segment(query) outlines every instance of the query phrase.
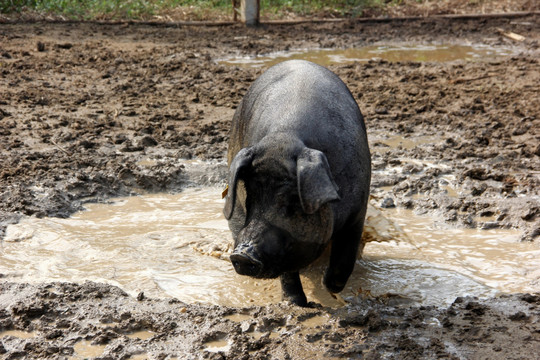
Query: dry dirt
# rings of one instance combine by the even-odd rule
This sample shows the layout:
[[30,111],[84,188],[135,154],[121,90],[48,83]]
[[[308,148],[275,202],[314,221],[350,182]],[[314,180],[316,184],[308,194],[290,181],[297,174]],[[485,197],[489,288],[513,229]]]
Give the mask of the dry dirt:
[[[239,25],[224,27],[172,27],[156,25],[69,23],[0,24],[0,240],[7,225],[27,216],[68,216],[88,202],[148,191],[179,191],[187,185],[221,184],[224,180],[222,167],[205,174],[191,174],[177,159],[225,159],[230,119],[243,94],[262,70],[220,65],[215,61],[229,56],[258,54],[298,48],[341,48],[383,43],[467,43],[511,47],[516,55],[488,61],[435,63],[374,61],[330,66],[349,86],[365,116],[369,134],[438,139],[416,147],[390,147],[381,141],[371,141],[374,171],[401,164],[399,158],[421,159],[447,165],[445,172],[403,162],[402,172],[373,176],[372,194],[386,206],[392,203],[432,215],[457,226],[519,229],[524,241],[540,241],[540,128],[539,15],[518,17],[478,19],[429,19],[412,21],[313,23],[245,28]],[[436,308],[362,297],[341,310],[319,307],[303,309],[284,304],[242,309],[219,306],[190,305],[171,300],[131,298],[118,288],[96,283],[17,284],[6,278],[0,285],[0,330],[36,331],[29,340],[6,335],[0,339],[0,356],[6,359],[33,358],[48,359],[71,358],[80,339],[105,348],[99,359],[142,358],[280,358],[393,358],[532,359],[540,353],[540,296],[533,294],[513,294],[490,299],[458,298],[449,308]],[[204,352],[206,341],[225,340],[231,345],[227,352]],[[442,175],[453,175],[459,195],[448,194]],[[499,33],[498,28],[524,35],[523,43],[507,39]],[[129,333],[145,330],[154,335],[147,339],[128,337]],[[156,161],[150,167],[140,161],[149,158]]]

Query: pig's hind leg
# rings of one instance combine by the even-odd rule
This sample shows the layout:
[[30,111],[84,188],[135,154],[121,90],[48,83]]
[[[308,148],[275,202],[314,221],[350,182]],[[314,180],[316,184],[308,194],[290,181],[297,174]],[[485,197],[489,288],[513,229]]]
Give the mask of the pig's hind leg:
[[362,240],[362,234],[364,222],[364,216],[359,216],[357,221],[353,224],[344,228],[335,235],[332,240],[329,264],[324,276],[323,281],[326,288],[332,293],[338,293],[342,291],[346,284],[354,268],[359,252],[363,250],[364,244]]

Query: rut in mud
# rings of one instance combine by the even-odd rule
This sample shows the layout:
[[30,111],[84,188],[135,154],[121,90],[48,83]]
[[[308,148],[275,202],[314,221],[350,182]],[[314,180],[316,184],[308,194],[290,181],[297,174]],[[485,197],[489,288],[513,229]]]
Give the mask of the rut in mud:
[[[429,19],[409,22],[308,24],[247,29],[240,27],[161,27],[157,26],[76,24],[0,24],[0,152],[0,236],[4,239],[6,226],[29,216],[68,217],[89,201],[105,202],[111,197],[147,192],[177,192],[187,186],[222,185],[229,124],[236,105],[262,69],[239,67],[218,63],[219,59],[301,49],[344,48],[384,44],[478,44],[512,49],[512,55],[480,61],[425,62],[421,61],[392,62],[381,60],[329,65],[350,88],[366,118],[373,158],[373,201],[384,208],[395,206],[428,215],[445,224],[462,228],[517,229],[520,239],[538,244],[539,228],[540,111],[538,99],[540,76],[538,63],[539,23],[536,15],[521,18],[465,19]],[[0,298],[0,331],[19,331],[1,337],[0,353],[7,358],[81,358],[81,345],[98,346],[99,358],[242,358],[294,358],[306,353],[316,357],[415,358],[526,358],[538,350],[540,331],[537,294],[507,295],[491,299],[458,298],[452,305],[439,307],[405,304],[397,296],[373,297],[362,291],[346,308],[297,309],[283,304],[242,308],[186,304],[179,301],[129,297],[119,288],[94,283],[16,284],[17,277],[2,275]],[[526,40],[518,44],[501,36],[498,28],[524,35]],[[140,331],[152,333],[148,339],[127,336]],[[210,160],[203,167],[189,165],[193,160]],[[306,325],[307,320],[323,317],[323,322]],[[240,322],[226,319],[241,313]]]

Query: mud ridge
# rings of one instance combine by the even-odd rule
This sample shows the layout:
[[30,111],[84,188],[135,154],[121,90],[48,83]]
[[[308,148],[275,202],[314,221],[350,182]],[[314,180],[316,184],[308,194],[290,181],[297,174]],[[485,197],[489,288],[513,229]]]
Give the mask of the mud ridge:
[[[305,358],[306,353],[315,358],[460,358],[475,359],[490,356],[498,358],[520,358],[519,354],[534,354],[538,347],[540,323],[537,307],[540,303],[540,295],[519,294],[483,301],[473,298],[458,298],[449,308],[441,309],[429,307],[400,307],[375,299],[364,299],[353,305],[338,310],[325,308],[302,309],[284,304],[240,309],[205,305],[189,305],[173,300],[148,299],[141,293],[135,300],[116,287],[89,282],[83,284],[55,283],[36,285],[8,283],[0,283],[0,328],[28,333],[27,339],[11,335],[3,336],[0,351],[5,359],[32,358],[65,358],[84,355],[77,353],[77,344],[84,342],[94,348],[96,359],[121,359],[139,355],[162,359],[171,358],[224,358],[228,359]],[[223,350],[212,350],[212,344],[217,341],[226,345]]]

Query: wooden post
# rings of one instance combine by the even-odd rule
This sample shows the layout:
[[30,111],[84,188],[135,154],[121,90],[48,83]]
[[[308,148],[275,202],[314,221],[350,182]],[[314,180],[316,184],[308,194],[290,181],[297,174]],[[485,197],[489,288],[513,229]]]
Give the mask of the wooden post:
[[255,26],[259,24],[260,0],[241,0],[240,13],[241,17],[241,21],[247,25]]
[[235,23],[238,19],[238,15],[240,14],[240,0],[232,0],[233,16],[233,20]]

